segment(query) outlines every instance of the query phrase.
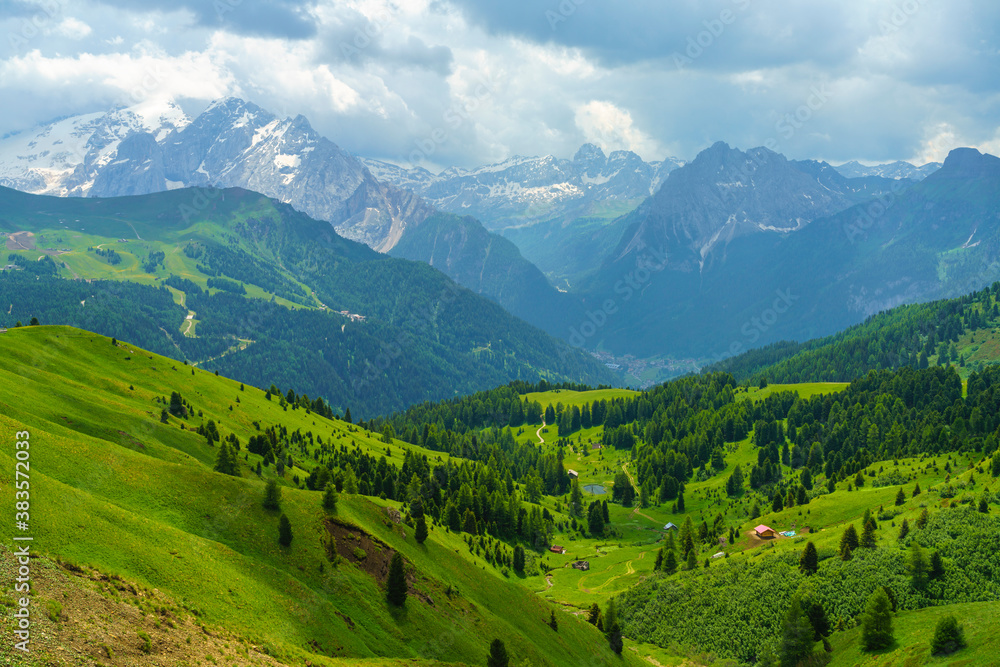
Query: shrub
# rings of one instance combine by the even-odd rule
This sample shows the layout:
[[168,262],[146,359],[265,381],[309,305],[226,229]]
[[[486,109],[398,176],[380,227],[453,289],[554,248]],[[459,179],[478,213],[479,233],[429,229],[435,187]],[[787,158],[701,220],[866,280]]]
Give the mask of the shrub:
[[945,655],[950,654],[966,646],[963,628],[954,615],[949,615],[941,619],[937,625],[931,643],[931,650],[933,655]]

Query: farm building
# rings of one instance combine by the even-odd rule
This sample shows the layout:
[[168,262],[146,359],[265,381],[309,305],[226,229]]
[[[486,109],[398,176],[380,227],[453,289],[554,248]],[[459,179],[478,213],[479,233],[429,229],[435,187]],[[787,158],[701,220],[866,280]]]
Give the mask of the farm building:
[[551,552],[559,554],[565,554],[566,550],[564,547],[556,545],[552,545],[549,549]]
[[589,566],[589,561],[583,560],[579,560],[572,563],[571,566],[572,567],[579,570],[585,571],[589,570],[590,564]]
[[776,531],[769,527],[765,525],[761,524],[754,529],[757,536],[763,538],[772,538],[776,537]]
[[663,528],[664,531],[674,530],[678,530],[678,527],[673,523],[671,522],[666,524]]
[[568,469],[570,470],[567,470],[567,475],[571,478],[578,478],[578,472],[572,469]]

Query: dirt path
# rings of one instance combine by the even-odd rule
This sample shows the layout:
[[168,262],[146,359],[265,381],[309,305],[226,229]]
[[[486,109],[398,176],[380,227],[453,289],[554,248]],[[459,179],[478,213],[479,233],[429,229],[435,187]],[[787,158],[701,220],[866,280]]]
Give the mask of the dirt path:
[[536,436],[537,438],[538,436],[539,444],[544,444],[545,442],[541,435],[542,430],[544,429],[546,425],[543,418],[543,421],[541,426],[536,432]]
[[195,337],[190,333],[191,329],[194,324],[195,311],[189,310],[185,320],[186,325],[182,332],[183,335],[187,337]]

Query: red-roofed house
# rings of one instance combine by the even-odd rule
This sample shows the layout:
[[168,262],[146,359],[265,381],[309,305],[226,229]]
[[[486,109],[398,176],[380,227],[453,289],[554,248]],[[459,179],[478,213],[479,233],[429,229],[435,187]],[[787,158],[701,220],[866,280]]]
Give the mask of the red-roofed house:
[[765,538],[772,538],[776,537],[776,531],[769,527],[762,524],[757,526],[754,530],[758,537]]
[[565,554],[566,550],[564,547],[556,545],[552,545],[549,549],[551,552],[559,554]]

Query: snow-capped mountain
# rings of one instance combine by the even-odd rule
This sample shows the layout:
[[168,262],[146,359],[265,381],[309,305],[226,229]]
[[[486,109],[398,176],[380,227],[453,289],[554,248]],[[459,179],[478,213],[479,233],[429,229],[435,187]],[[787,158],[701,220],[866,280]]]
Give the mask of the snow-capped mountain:
[[508,226],[571,216],[593,202],[639,202],[654,193],[668,173],[684,163],[673,158],[660,162],[645,162],[632,151],[614,151],[608,156],[597,146],[585,143],[571,160],[556,158],[550,155],[542,157],[515,156],[498,163],[469,169],[451,167],[436,175],[422,168],[407,169],[377,160],[361,159],[376,177],[414,191],[442,210],[477,217],[490,229],[499,230]]
[[142,104],[127,108],[121,107],[108,112],[93,113],[63,119],[3,138],[0,142],[0,185],[31,193],[61,196],[88,196],[99,174],[116,160],[120,144],[132,133],[147,133],[159,142],[172,132],[184,129],[191,122],[181,109],[171,102]]
[[[471,290],[491,298],[533,324],[552,330],[557,305],[569,299],[558,294],[534,265],[524,259],[513,244],[486,231],[476,218],[443,214],[424,225],[436,210],[413,192],[374,176],[361,161],[315,131],[305,117],[280,118],[245,100],[230,98],[216,102],[191,121],[176,107],[118,109],[110,113],[73,117],[0,141],[0,184],[29,192],[67,196],[114,197],[146,194],[186,187],[240,187],[284,202],[316,219],[330,222],[339,234],[377,250],[432,264]],[[394,253],[405,234],[408,243]]]
[[834,168],[845,177],[854,178],[869,176],[877,176],[894,179],[911,179],[917,181],[922,180],[942,167],[942,163],[934,162],[918,167],[908,162],[900,161],[870,166],[863,165],[856,161],[850,161]]

